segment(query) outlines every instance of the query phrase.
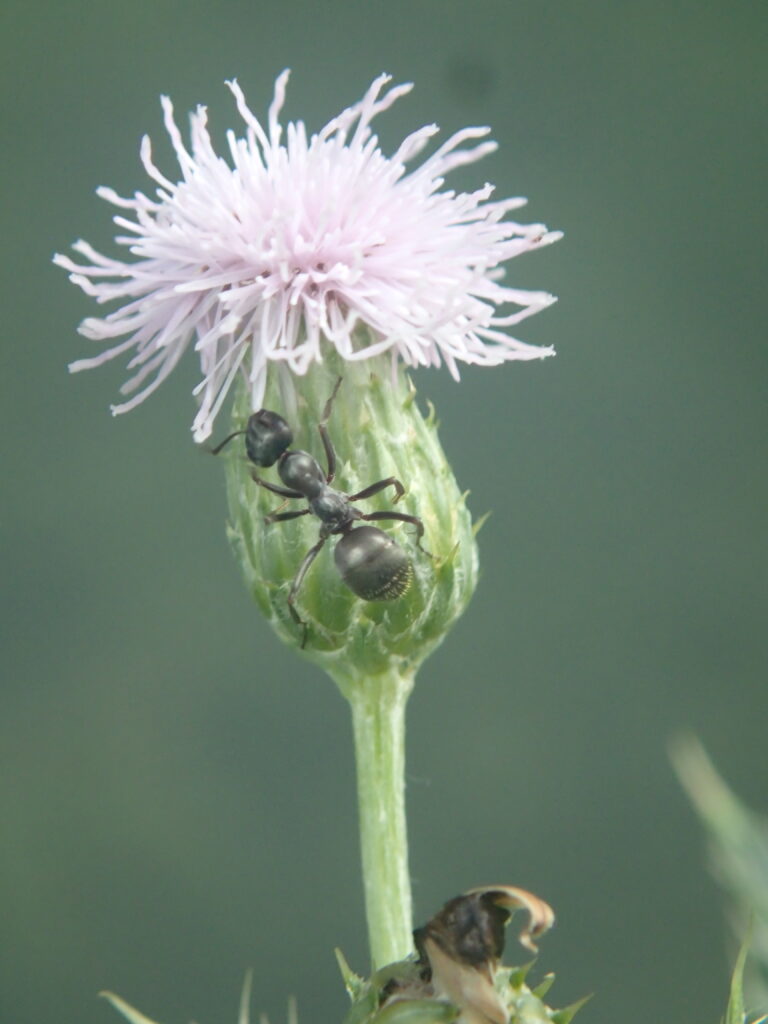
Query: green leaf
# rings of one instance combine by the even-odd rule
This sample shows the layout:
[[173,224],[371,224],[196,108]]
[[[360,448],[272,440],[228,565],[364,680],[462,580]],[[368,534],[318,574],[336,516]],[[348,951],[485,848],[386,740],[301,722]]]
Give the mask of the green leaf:
[[[474,523],[472,528],[473,536],[477,536],[480,531],[492,514],[490,510],[480,516]],[[468,490],[465,495],[469,494]]]
[[592,994],[590,993],[566,1007],[553,1012],[551,1016],[552,1021],[556,1024],[568,1024],[579,1010],[588,1002],[592,999]]
[[116,1010],[132,1024],[155,1024],[155,1022],[138,1011],[118,996],[108,991],[103,991],[99,995],[108,1000]]
[[246,972],[242,989],[238,1017],[238,1024],[249,1024],[250,1018],[250,1004],[252,985],[253,972],[249,968]]
[[743,941],[733,970],[731,982],[729,1000],[723,1024],[744,1024],[746,1014],[744,1002],[743,987],[743,974],[749,950],[749,945],[751,938],[751,928]]
[[507,969],[509,972],[508,980],[510,985],[513,989],[519,989],[524,986],[528,973],[535,962],[535,959],[523,965]]
[[551,987],[555,980],[555,973],[548,973],[542,980],[532,991],[534,995],[541,999],[543,999]]
[[358,999],[353,1003],[344,1020],[344,1024],[363,1024],[371,1019],[375,1013],[378,1005],[378,994],[373,987],[368,987]]
[[731,899],[736,913],[729,914],[740,934],[749,920],[754,937],[746,964],[741,967],[740,976],[744,976],[747,1003],[753,1006],[768,1004],[768,820],[743,805],[718,774],[700,742],[694,736],[683,736],[675,740],[671,749],[673,763],[682,784],[709,834],[712,871]]
[[334,952],[342,977],[344,985],[351,999],[355,1001],[361,997],[368,983],[361,977],[352,971],[342,951],[337,947]]

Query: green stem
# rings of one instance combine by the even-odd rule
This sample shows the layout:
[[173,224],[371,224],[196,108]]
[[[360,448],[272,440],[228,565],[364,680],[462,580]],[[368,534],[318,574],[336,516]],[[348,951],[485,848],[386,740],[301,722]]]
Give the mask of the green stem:
[[405,707],[414,682],[412,675],[405,676],[392,672],[352,682],[338,682],[352,709],[356,764],[363,881],[371,958],[375,969],[405,958],[412,950],[412,913],[404,794],[405,778]]

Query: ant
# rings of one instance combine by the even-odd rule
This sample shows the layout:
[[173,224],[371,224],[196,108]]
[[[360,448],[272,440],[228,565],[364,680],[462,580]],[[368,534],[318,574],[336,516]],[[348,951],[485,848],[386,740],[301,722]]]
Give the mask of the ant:
[[359,521],[399,520],[416,526],[416,545],[427,555],[420,542],[424,532],[423,520],[415,516],[394,511],[360,512],[352,503],[372,496],[392,486],[396,502],[406,493],[402,483],[393,476],[380,480],[349,496],[330,487],[336,472],[336,454],[327,429],[334,401],[342,381],[340,376],[325,406],[318,428],[327,460],[327,472],[323,471],[317,460],[304,450],[288,450],[293,441],[293,433],[288,423],[277,413],[264,409],[250,415],[245,429],[235,431],[210,451],[216,456],[234,437],[244,435],[247,458],[258,467],[268,468],[277,463],[277,471],[284,487],[265,481],[254,469],[250,475],[258,485],[285,499],[305,499],[307,508],[282,512],[285,503],[264,518],[266,524],[283,522],[309,514],[315,515],[321,522],[319,538],[306,554],[292,582],[287,600],[289,611],[295,623],[303,632],[301,647],[306,645],[308,627],[296,611],[295,601],[309,569],[330,536],[341,535],[334,552],[335,566],[347,587],[365,601],[395,600],[407,591],[413,579],[413,566],[405,552],[388,534],[374,526],[354,525]]

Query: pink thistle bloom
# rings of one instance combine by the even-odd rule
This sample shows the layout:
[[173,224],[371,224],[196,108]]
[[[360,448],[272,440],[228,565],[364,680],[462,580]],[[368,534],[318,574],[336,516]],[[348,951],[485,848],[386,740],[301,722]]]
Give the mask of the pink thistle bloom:
[[409,84],[387,88],[390,76],[378,76],[364,96],[308,139],[304,122],[279,123],[289,73],[285,70],[277,79],[265,129],[249,108],[237,81],[228,82],[246,129],[243,139],[228,131],[229,162],[215,153],[208,132],[205,106],[190,114],[190,149],[184,143],[167,96],[162,98],[165,126],[176,153],[183,178],[174,184],[153,163],[149,137],[142,139],[141,160],[156,187],[154,199],[140,192],[127,199],[102,186],[97,194],[127,213],[113,219],[126,232],[114,240],[130,252],[132,261],[105,257],[81,239],[73,247],[85,264],[58,253],[53,261],[70,271],[70,279],[100,303],[122,301],[120,308],[101,318],[87,317],[78,330],[87,338],[112,345],[94,357],[73,362],[71,371],[92,368],[132,350],[128,367],[136,372],[120,390],[131,398],[111,410],[120,414],[138,405],[169,375],[190,343],[199,354],[203,379],[194,391],[200,405],[192,427],[196,442],[205,440],[238,372],[247,374],[254,409],[261,406],[270,361],[281,361],[301,376],[330,343],[345,360],[362,360],[389,350],[410,366],[445,364],[457,379],[459,362],[487,365],[551,355],[553,350],[524,344],[502,330],[553,303],[553,295],[507,287],[500,283],[503,262],[562,237],[540,224],[523,225],[504,218],[525,199],[492,200],[491,184],[467,194],[443,189],[445,175],[454,168],[477,161],[497,147],[487,137],[489,128],[472,126],[456,133],[416,167],[405,169],[439,130],[431,124],[409,134],[390,158],[382,154],[370,122],[413,87]]

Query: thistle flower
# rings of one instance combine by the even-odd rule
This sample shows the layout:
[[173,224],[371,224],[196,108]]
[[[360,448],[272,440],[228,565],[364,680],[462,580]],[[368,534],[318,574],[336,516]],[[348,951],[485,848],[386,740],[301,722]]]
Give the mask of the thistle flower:
[[[204,106],[191,114],[189,150],[176,123],[170,99],[162,98],[165,122],[183,177],[174,184],[154,164],[148,137],[142,141],[141,157],[156,194],[123,198],[107,187],[97,192],[127,214],[114,217],[131,262],[103,256],[82,240],[73,247],[86,263],[56,255],[74,282],[100,303],[125,303],[102,318],[86,318],[79,329],[87,338],[113,346],[71,365],[72,371],[94,367],[127,352],[133,375],[121,389],[129,398],[112,411],[134,408],[164,381],[190,344],[199,354],[203,378],[194,391],[200,405],[192,426],[195,441],[205,441],[234,382],[233,440],[260,407],[277,414],[302,448],[318,444],[318,423],[335,395],[327,430],[340,440],[330,507],[346,507],[362,489],[372,501],[366,520],[392,519],[377,483],[397,486],[400,532],[382,543],[401,547],[403,575],[384,601],[361,599],[384,591],[346,586],[319,541],[351,538],[357,518],[322,519],[320,498],[284,513],[275,508],[274,491],[289,501],[312,496],[259,477],[257,487],[241,446],[225,449],[231,540],[251,592],[281,638],[328,671],[351,704],[356,751],[363,874],[372,960],[377,967],[403,959],[411,947],[410,891],[404,811],[404,710],[418,667],[466,607],[477,580],[477,554],[471,517],[437,437],[434,413],[424,419],[403,367],[446,365],[456,378],[460,362],[489,365],[553,354],[510,337],[505,330],[554,301],[551,295],[508,287],[500,283],[505,261],[558,239],[561,233],[506,219],[525,199],[494,200],[490,184],[468,194],[443,189],[446,174],[493,151],[487,128],[467,128],[456,133],[418,165],[410,165],[438,131],[430,124],[408,135],[390,158],[382,154],[370,123],[412,86],[388,87],[389,75],[376,78],[363,98],[309,138],[303,122],[279,124],[289,72],[280,74],[265,128],[252,113],[237,82],[228,83],[245,126],[244,138],[228,132],[229,162],[213,150]],[[314,481],[327,490],[330,475],[318,463]],[[406,523],[423,533],[424,546],[407,537]]]
[[156,187],[154,198],[140,192],[127,199],[102,186],[97,194],[127,213],[113,218],[126,232],[114,240],[135,258],[123,260],[102,255],[81,239],[73,247],[85,264],[58,253],[53,261],[70,271],[71,280],[100,303],[123,302],[121,307],[103,317],[85,318],[79,330],[88,339],[112,345],[98,355],[71,363],[72,371],[95,367],[127,352],[133,375],[120,390],[130,398],[111,409],[117,414],[136,407],[168,376],[190,344],[199,354],[203,378],[194,391],[200,405],[192,427],[196,442],[205,440],[239,370],[247,381],[251,409],[262,406],[269,363],[282,362],[300,376],[332,345],[344,361],[364,360],[388,351],[409,366],[446,365],[456,378],[460,362],[486,365],[549,356],[553,349],[530,346],[506,334],[506,329],[555,301],[551,295],[501,285],[501,265],[516,255],[560,238],[541,224],[523,225],[504,218],[525,199],[493,200],[490,184],[468,194],[443,189],[447,172],[478,160],[496,148],[485,127],[469,127],[454,134],[419,165],[406,170],[439,129],[430,124],[407,136],[391,157],[383,155],[371,121],[412,88],[410,84],[388,87],[389,75],[378,76],[365,95],[310,138],[302,121],[279,124],[289,71],[277,77],[266,129],[251,111],[236,80],[228,83],[245,126],[245,137],[227,134],[230,162],[215,152],[207,128],[207,108],[199,106],[190,118],[191,148],[185,146],[168,97],[162,97],[165,125],[180,164],[181,180],[174,184],[153,163],[150,139],[142,139],[141,160]]

